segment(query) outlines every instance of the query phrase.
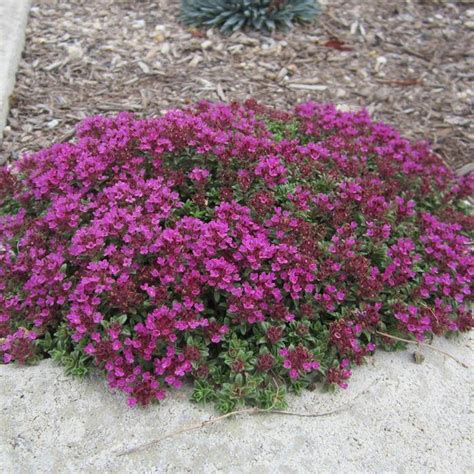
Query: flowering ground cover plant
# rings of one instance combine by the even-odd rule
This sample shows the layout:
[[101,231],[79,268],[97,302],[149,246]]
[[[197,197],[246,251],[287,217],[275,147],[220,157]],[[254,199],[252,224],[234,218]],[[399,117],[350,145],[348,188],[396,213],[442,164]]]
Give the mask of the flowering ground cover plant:
[[470,308],[474,259],[470,244],[474,221],[468,200],[474,188],[474,173],[458,179],[424,143],[412,144],[387,125],[372,122],[366,112],[342,113],[332,105],[305,103],[290,113],[273,110],[251,101],[230,105],[203,103],[156,118],[141,121],[124,112],[115,118],[91,117],[78,125],[76,142],[57,144],[0,169],[0,355],[4,362],[31,363],[48,355],[65,364],[69,373],[83,376],[92,365],[104,370],[111,386],[127,393],[130,406],[162,399],[170,387],[179,388],[186,379],[194,380],[193,400],[214,402],[224,413],[245,404],[266,408],[284,406],[286,390],[299,391],[319,380],[331,387],[346,387],[352,369],[377,348],[398,348],[401,344],[379,333],[417,339],[472,329],[474,323]]

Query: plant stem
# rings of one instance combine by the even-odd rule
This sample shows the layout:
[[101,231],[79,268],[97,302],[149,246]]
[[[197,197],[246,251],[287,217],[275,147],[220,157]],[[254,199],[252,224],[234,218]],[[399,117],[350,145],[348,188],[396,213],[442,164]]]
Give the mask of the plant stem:
[[377,330],[375,333],[388,338],[406,343],[418,345],[429,348],[433,351],[440,353],[452,359],[465,368],[469,368],[469,366],[452,355],[444,351],[434,347],[428,344],[417,341],[410,340],[391,335]]
[[252,415],[261,414],[272,414],[292,416],[312,418],[317,417],[322,417],[331,415],[340,412],[349,408],[349,406],[345,406],[334,410],[320,413],[301,413],[281,410],[253,408],[239,410],[231,412],[221,416],[193,424],[189,426],[167,434],[160,438],[158,438],[145,444],[137,446],[117,454],[117,456],[124,456],[135,452],[140,451],[157,444],[164,440],[178,435],[187,432],[202,428],[208,425],[216,423],[232,416],[236,416],[244,414]]

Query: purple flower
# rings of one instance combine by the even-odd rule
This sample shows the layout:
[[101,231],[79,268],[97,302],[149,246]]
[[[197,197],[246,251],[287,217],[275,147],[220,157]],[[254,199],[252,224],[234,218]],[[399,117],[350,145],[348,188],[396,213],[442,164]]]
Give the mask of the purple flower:
[[203,182],[207,180],[210,174],[208,170],[202,168],[194,167],[188,176],[190,179],[199,183]]

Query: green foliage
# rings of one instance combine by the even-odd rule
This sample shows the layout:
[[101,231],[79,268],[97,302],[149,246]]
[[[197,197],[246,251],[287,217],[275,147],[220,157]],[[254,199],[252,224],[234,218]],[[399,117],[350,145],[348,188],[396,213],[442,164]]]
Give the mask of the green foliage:
[[0,210],[0,216],[7,215],[12,215],[16,214],[21,207],[19,203],[15,200],[10,198],[8,198],[3,201],[2,207],[1,205]]
[[387,126],[370,122],[365,113],[344,114],[328,104],[299,104],[294,113],[278,112],[248,100],[244,105],[199,103],[196,107],[144,122],[122,113],[117,119],[94,118],[84,121],[76,145],[55,146],[18,164],[29,172],[23,179],[0,167],[0,362],[34,363],[47,356],[64,365],[68,374],[84,377],[93,366],[107,373],[110,386],[127,392],[130,406],[161,400],[170,387],[179,388],[184,381],[194,381],[193,402],[212,403],[226,414],[246,405],[271,410],[285,407],[285,392],[298,393],[322,381],[329,389],[346,388],[352,369],[377,349],[403,349],[412,341],[428,341],[431,336],[471,330],[474,326],[471,307],[473,208],[466,199],[472,195],[472,180],[460,179],[442,165],[425,145],[412,145]]
[[272,133],[274,140],[279,141],[286,139],[290,140],[294,139],[298,137],[299,128],[299,124],[297,120],[292,120],[288,122],[273,120],[267,120],[265,121],[268,131]]
[[64,366],[66,375],[70,375],[79,377],[83,377],[89,373],[89,367],[91,363],[91,358],[83,352],[84,342],[74,345],[69,330],[64,323],[59,326],[57,331],[52,335],[47,331],[44,338],[37,341],[38,348],[45,353],[49,354],[53,360]]
[[181,0],[181,19],[187,25],[199,27],[215,27],[226,33],[231,33],[240,29],[249,28],[261,31],[273,31],[277,29],[291,29],[294,23],[308,22],[313,21],[319,10],[316,0]]
[[[214,403],[218,410],[225,413],[247,406],[254,406],[264,409],[285,409],[287,392],[299,393],[303,390],[324,379],[323,375],[327,368],[333,366],[337,357],[336,351],[330,346],[329,331],[320,320],[308,321],[304,324],[306,331],[301,333],[302,323],[294,321],[289,324],[287,334],[282,340],[270,346],[266,334],[271,325],[268,321],[249,326],[243,323],[239,330],[228,335],[223,339],[220,351],[213,359],[207,357],[208,371],[203,377],[195,379],[191,401],[198,403]],[[321,362],[321,369],[309,374],[302,374],[298,380],[292,380],[287,377],[286,370],[281,368],[282,358],[278,351],[284,347],[293,348],[302,343],[311,349],[311,354]],[[264,355],[271,355],[275,362],[274,367],[267,371],[259,370],[258,359]],[[201,349],[205,348],[205,342],[190,338],[186,343]]]

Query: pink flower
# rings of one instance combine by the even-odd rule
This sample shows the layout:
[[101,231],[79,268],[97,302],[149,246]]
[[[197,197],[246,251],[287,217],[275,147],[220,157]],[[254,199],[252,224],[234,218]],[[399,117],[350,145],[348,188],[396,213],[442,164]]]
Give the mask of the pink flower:
[[129,407],[133,407],[136,406],[136,405],[138,401],[135,397],[129,397],[127,400],[128,405]]
[[[305,103],[288,112],[273,110],[251,101],[226,105],[203,102],[158,118],[138,119],[126,112],[114,117],[91,117],[80,123],[74,143],[60,143],[0,168],[0,358],[5,362],[27,363],[43,356],[50,339],[67,339],[67,351],[82,350],[86,361],[104,370],[110,387],[126,393],[131,406],[160,400],[171,387],[179,388],[186,377],[202,379],[217,391],[239,373],[244,383],[253,383],[254,370],[258,370],[258,399],[277,379],[307,384],[310,373],[318,369],[328,382],[346,388],[352,367],[374,352],[377,342],[392,343],[378,334],[381,329],[421,340],[429,335],[474,328],[471,304],[474,257],[469,242],[474,223],[463,202],[474,191],[474,173],[459,179],[425,143],[411,143],[388,125],[372,122],[366,111],[346,114],[330,104]],[[321,368],[315,354],[326,362]]]
[[283,348],[279,349],[279,354],[284,358],[283,363],[283,367],[289,370],[289,375],[291,379],[298,379],[302,374],[311,372],[318,369],[320,365],[318,361],[314,360],[312,355],[303,345],[298,345],[295,349]]
[[189,178],[194,181],[199,182],[203,182],[207,180],[210,174],[208,170],[201,168],[196,167],[192,169],[192,170],[188,175]]

